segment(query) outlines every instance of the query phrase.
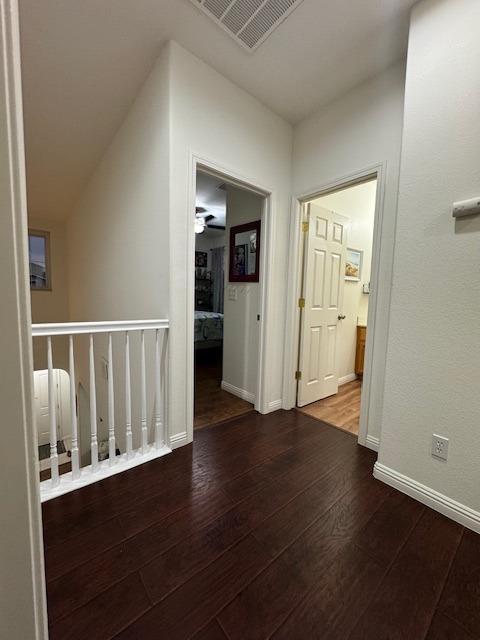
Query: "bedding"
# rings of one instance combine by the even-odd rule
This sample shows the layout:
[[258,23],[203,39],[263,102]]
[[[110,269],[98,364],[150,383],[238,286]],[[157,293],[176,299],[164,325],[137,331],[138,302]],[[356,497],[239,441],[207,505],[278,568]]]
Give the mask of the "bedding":
[[224,316],[220,313],[201,311],[195,311],[194,332],[194,339],[195,343],[199,343],[209,341],[218,341],[223,339],[223,320]]

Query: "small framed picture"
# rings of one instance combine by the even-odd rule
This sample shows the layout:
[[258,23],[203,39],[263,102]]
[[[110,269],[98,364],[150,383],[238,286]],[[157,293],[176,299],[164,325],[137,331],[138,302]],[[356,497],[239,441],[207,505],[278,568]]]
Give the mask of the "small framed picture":
[[30,279],[30,286],[31,290],[44,291],[51,291],[50,254],[50,236],[48,232],[29,229],[28,234],[29,259]]
[[195,266],[198,267],[206,268],[207,266],[208,256],[207,252],[197,251],[195,251]]
[[345,280],[350,281],[360,281],[362,272],[363,255],[363,251],[347,248],[346,254],[345,275]]

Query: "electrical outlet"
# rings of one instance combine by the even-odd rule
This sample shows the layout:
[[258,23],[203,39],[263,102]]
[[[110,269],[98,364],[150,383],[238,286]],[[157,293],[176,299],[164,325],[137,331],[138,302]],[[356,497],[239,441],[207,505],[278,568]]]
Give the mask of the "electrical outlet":
[[432,456],[445,460],[447,460],[448,455],[449,439],[445,437],[434,434],[432,436],[431,452]]

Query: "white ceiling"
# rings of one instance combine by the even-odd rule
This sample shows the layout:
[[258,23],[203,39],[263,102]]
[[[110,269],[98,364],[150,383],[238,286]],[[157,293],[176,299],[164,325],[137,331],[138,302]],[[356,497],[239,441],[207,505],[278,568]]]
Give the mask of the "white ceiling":
[[31,215],[60,218],[66,215],[127,112],[161,48],[167,40],[174,39],[290,122],[295,123],[352,87],[386,68],[405,54],[408,26],[408,13],[415,0],[305,0],[253,54],[245,51],[188,0],[20,0],[20,10],[29,210]]
[[226,226],[226,189],[218,188],[225,184],[225,181],[212,175],[197,171],[196,180],[196,207],[202,207],[207,211],[201,216],[212,215],[216,217],[208,222],[218,226]]

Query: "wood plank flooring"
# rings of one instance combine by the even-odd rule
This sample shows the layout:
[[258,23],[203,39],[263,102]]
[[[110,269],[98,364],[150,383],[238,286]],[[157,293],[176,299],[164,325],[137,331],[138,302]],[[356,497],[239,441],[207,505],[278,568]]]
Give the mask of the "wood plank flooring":
[[222,355],[221,348],[196,352],[195,360],[195,391],[194,428],[196,429],[215,424],[252,412],[254,408],[252,404],[226,391],[221,389],[222,373]]
[[336,639],[341,640],[466,640],[480,637],[480,537],[372,478],[373,452],[358,446],[354,437],[293,410],[268,415],[248,414],[226,424],[197,431],[195,445],[43,504],[43,516],[50,636],[52,640],[158,640]]
[[312,417],[323,421],[343,430],[358,435],[359,429],[361,390],[361,380],[355,380],[339,387],[337,394],[310,404],[297,410]]

